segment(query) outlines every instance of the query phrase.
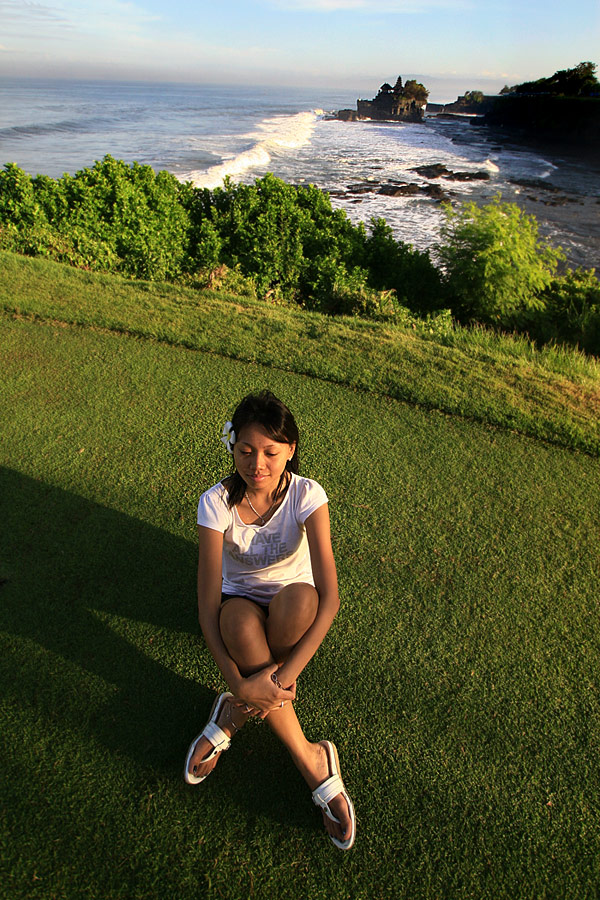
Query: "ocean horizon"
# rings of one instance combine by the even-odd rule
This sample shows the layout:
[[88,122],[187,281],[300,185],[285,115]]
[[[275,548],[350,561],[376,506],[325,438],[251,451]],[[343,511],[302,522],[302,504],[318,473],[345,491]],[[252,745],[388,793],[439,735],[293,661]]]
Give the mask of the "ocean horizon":
[[[600,173],[581,162],[542,150],[523,147],[471,126],[469,120],[427,118],[423,124],[336,121],[331,114],[342,108],[356,107],[356,92],[344,89],[190,84],[173,82],[89,81],[0,78],[0,166],[13,162],[32,175],[56,177],[89,167],[106,155],[168,171],[180,179],[201,187],[216,188],[227,177],[249,183],[269,172],[293,184],[312,183],[329,192],[334,206],[344,209],[353,222],[369,224],[372,218],[386,218],[396,237],[421,249],[434,248],[444,216],[440,203],[422,191],[433,184],[452,202],[487,202],[498,194],[537,216],[542,236],[564,247],[571,265],[600,266]],[[420,191],[411,197],[380,193],[381,187],[410,184]],[[447,174],[437,178],[415,171],[431,165],[443,166]]]

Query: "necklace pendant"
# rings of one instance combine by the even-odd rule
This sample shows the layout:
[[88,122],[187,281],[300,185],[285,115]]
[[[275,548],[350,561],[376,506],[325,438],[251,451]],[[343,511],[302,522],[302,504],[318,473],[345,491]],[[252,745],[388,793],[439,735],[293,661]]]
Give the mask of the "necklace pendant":
[[251,509],[257,517],[261,520],[260,523],[263,527],[266,523],[266,517],[270,513],[272,509],[275,504],[275,501],[264,515],[260,514],[255,508],[250,500],[248,493],[246,491],[245,497]]

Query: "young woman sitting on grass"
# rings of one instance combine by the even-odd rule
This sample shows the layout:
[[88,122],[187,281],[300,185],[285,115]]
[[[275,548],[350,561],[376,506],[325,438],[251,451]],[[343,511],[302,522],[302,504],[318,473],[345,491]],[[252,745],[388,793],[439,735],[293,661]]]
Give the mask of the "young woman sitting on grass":
[[332,551],[326,493],[315,481],[298,476],[298,430],[290,410],[270,392],[245,397],[224,429],[223,439],[233,456],[235,471],[201,496],[198,511],[199,553],[198,578],[199,621],[207,645],[230,689],[216,698],[207,725],[189,747],[183,775],[189,784],[198,784],[208,776],[232,738],[251,715],[264,719],[284,744],[313,793],[313,801],[323,809],[324,824],[334,844],[341,849],[350,849],[356,836],[354,810],[339,773],[339,760],[335,746],[329,741],[311,743],[305,737],[294,710],[297,679],[326,636],[339,607],[336,570]]

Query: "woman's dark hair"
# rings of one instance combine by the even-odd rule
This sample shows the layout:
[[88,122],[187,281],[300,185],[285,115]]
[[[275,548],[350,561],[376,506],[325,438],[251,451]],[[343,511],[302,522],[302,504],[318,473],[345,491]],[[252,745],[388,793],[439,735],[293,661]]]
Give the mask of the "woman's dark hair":
[[[294,454],[287,464],[275,493],[275,500],[287,489],[288,480],[286,476],[287,471],[297,474],[299,469],[299,458],[298,454],[299,438],[298,429],[294,418],[288,407],[270,391],[266,390],[256,394],[249,394],[240,401],[232,417],[232,425],[237,439],[243,428],[250,424],[257,424],[263,427],[267,433],[275,442],[295,444]],[[228,491],[228,504],[231,508],[242,500],[246,489],[246,485],[239,473],[235,471],[223,481]]]

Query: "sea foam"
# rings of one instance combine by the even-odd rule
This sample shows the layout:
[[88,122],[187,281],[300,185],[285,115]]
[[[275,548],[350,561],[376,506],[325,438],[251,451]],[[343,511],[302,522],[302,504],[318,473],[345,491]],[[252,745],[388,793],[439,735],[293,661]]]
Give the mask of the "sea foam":
[[322,110],[312,110],[286,116],[284,115],[267,118],[258,125],[256,130],[246,135],[247,139],[255,141],[250,147],[230,159],[207,169],[188,173],[178,176],[181,181],[191,181],[194,186],[212,189],[221,185],[226,177],[236,178],[253,169],[267,167],[274,155],[280,156],[291,150],[297,150],[310,142],[314,129]]

